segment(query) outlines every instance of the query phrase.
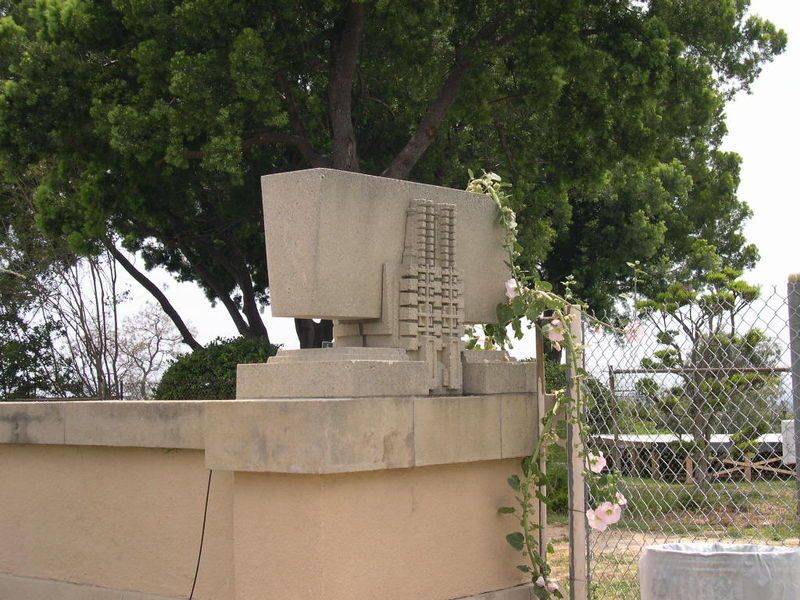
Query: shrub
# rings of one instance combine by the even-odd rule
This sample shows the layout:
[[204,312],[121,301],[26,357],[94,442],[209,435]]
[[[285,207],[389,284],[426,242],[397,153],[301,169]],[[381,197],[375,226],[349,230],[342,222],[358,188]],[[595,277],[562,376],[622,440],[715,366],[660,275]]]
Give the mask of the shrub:
[[235,397],[236,377],[236,364],[265,362],[268,358],[275,355],[279,347],[271,344],[260,338],[239,337],[227,339],[218,338],[200,349],[188,354],[181,355],[165,372],[155,392],[155,398],[165,400],[198,399],[229,399]]

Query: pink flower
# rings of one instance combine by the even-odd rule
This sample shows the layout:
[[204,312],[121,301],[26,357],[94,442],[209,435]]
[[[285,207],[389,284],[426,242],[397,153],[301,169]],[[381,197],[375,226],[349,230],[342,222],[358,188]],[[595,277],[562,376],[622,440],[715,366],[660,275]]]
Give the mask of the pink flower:
[[546,586],[546,582],[543,576],[540,575],[535,582],[536,586],[543,588]]
[[519,285],[516,279],[512,277],[505,282],[506,295],[509,300],[513,300],[515,298],[520,295],[520,290]]
[[622,510],[620,504],[613,504],[609,501],[606,501],[599,504],[595,511],[596,516],[608,525],[612,525],[618,522],[621,518],[622,514]]
[[587,458],[588,466],[589,470],[594,473],[599,474],[605,469],[607,465],[607,461],[601,451],[597,455],[590,452]]
[[625,332],[624,334],[626,339],[629,343],[633,343],[641,339],[643,335],[644,331],[641,322],[636,320],[628,324],[629,325],[625,328]]
[[552,593],[558,590],[559,590],[559,586],[557,582],[555,581],[548,581],[545,587],[546,591]]
[[591,528],[601,532],[606,530],[608,526],[606,522],[599,518],[598,514],[592,509],[588,509],[586,512],[586,516],[588,524]]
[[621,492],[617,491],[615,494],[616,502],[619,506],[623,506],[627,505],[627,500],[623,494]]
[[561,351],[561,344],[559,343],[564,341],[563,323],[558,319],[553,319],[546,328],[546,335],[548,339],[553,345],[556,350]]

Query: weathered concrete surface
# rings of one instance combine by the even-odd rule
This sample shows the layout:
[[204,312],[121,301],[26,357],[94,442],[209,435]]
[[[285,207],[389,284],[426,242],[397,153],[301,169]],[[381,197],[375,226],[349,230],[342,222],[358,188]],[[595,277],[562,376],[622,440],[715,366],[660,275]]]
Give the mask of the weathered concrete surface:
[[[237,398],[247,399],[284,398],[342,398],[392,396],[420,396],[429,394],[427,363],[409,359],[405,350],[399,348],[338,347],[328,349],[282,350],[266,363],[240,364],[237,369]],[[463,394],[482,395],[536,392],[536,361],[519,362],[509,358],[506,352],[465,350],[462,356]]]
[[63,403],[54,402],[40,403],[22,403],[0,402],[0,443],[21,444],[65,444],[65,426],[63,408]]
[[465,394],[492,394],[501,393],[536,392],[536,361],[519,362],[509,358],[505,352],[476,350],[465,350],[462,355],[463,371],[463,390]]
[[204,448],[203,419],[205,403],[201,401],[65,401],[61,402],[0,402],[0,444],[50,444],[123,446],[149,448],[200,449]]
[[[0,472],[3,478],[0,495],[0,572],[18,577],[51,580],[115,590],[130,590],[157,597],[186,598],[192,583],[197,556],[208,474],[199,451],[0,444]],[[233,600],[232,473],[217,472],[212,482],[203,558],[195,597],[200,600]],[[73,588],[57,588],[60,594],[36,596],[35,590],[48,590],[40,583],[30,582],[30,596],[17,594],[23,581],[0,577],[0,598],[11,600],[69,598]],[[91,595],[73,596],[77,598],[119,598],[124,596]]]
[[452,189],[329,169],[311,169],[262,177],[262,182],[273,315],[359,320],[380,318],[384,263],[397,266],[402,262],[407,210],[411,200],[420,199],[456,204],[455,243],[465,291],[465,323],[482,323],[496,321],[496,305],[505,300],[503,283],[510,277],[502,245],[504,233],[496,218],[496,205],[486,196]]
[[361,399],[311,399],[303,401],[230,401],[217,403],[207,408],[206,445],[206,460],[210,468],[243,471],[264,471],[284,473],[333,473],[408,467],[414,464],[414,433],[413,400],[409,398],[365,398]]
[[160,402],[116,401],[98,402],[0,403],[0,444],[38,444],[204,450],[208,467],[231,470],[314,474],[352,472],[521,457],[531,452],[534,426],[538,418],[535,394],[495,394],[480,396],[386,396],[363,398],[328,398]]
[[534,439],[532,433],[537,416],[535,398],[531,393],[511,395],[337,399],[275,400],[243,400],[208,403],[206,417],[206,460],[209,467],[245,471],[318,474],[365,471],[522,457],[530,453]]
[[414,408],[415,442],[415,462],[419,465],[465,462],[476,460],[498,459],[502,457],[501,403],[490,397],[471,396],[473,397],[441,397],[426,399],[419,399]]
[[194,449],[203,448],[203,404],[196,402],[102,402],[67,402],[63,404],[65,420],[65,443],[75,445],[103,444],[107,439],[114,439],[117,446]]
[[378,396],[410,396],[428,394],[426,363],[421,361],[399,360],[373,360],[369,359],[347,360],[336,357],[338,349],[323,350],[332,358],[327,361],[317,357],[314,361],[299,360],[300,356],[294,355],[297,360],[271,361],[266,363],[237,365],[236,398],[258,399],[271,398],[348,398]]

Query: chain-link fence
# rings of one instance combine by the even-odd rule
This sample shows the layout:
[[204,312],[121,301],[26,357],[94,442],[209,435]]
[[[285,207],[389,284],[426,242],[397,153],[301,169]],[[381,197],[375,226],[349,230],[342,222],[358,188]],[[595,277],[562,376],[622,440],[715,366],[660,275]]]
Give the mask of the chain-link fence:
[[628,499],[623,521],[603,532],[591,531],[589,543],[591,598],[639,599],[638,561],[646,545],[668,542],[717,540],[771,544],[798,544],[797,480],[795,472],[789,318],[786,293],[778,289],[763,290],[757,299],[729,296],[654,311],[635,319],[621,331],[591,317],[584,317],[585,368],[588,373],[584,380],[589,426],[588,449],[605,453],[610,467],[620,475],[619,489]]

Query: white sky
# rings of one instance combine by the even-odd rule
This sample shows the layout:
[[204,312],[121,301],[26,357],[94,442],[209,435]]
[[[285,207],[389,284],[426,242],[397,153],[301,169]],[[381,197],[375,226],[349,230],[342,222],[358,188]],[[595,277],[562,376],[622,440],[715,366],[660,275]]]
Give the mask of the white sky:
[[800,3],[796,0],[753,0],[751,10],[787,31],[789,38],[787,50],[764,68],[750,95],[739,94],[726,110],[729,132],[724,148],[738,152],[743,158],[739,194],[752,208],[754,215],[745,229],[746,237],[758,246],[762,260],[746,277],[756,284],[784,286],[789,273],[800,271],[800,258],[797,254],[800,219],[799,186],[792,178],[800,167],[798,151],[792,149],[800,137],[800,121],[797,116],[800,105]]
[[[746,275],[749,281],[766,286],[784,286],[789,273],[800,271],[800,256],[796,255],[800,233],[800,204],[798,200],[798,182],[794,179],[800,170],[800,152],[792,150],[794,143],[800,140],[800,119],[797,115],[800,108],[800,0],[752,0],[752,10],[786,30],[789,36],[789,44],[786,52],[764,68],[750,95],[740,94],[728,105],[727,118],[729,133],[724,145],[724,149],[738,152],[743,158],[739,196],[750,204],[754,214],[745,230],[748,240],[757,244],[761,254],[761,260],[754,270]],[[204,344],[218,336],[233,336],[237,333],[225,309],[220,304],[213,308],[195,285],[175,282],[166,271],[159,269],[149,274],[162,287],[180,314],[197,332],[197,339]],[[271,340],[287,347],[298,347],[292,319],[272,318],[267,308],[265,315]],[[132,298],[127,311],[134,310],[152,297],[132,280],[130,284]],[[533,355],[532,341],[527,339],[517,345],[512,354],[522,357]]]

